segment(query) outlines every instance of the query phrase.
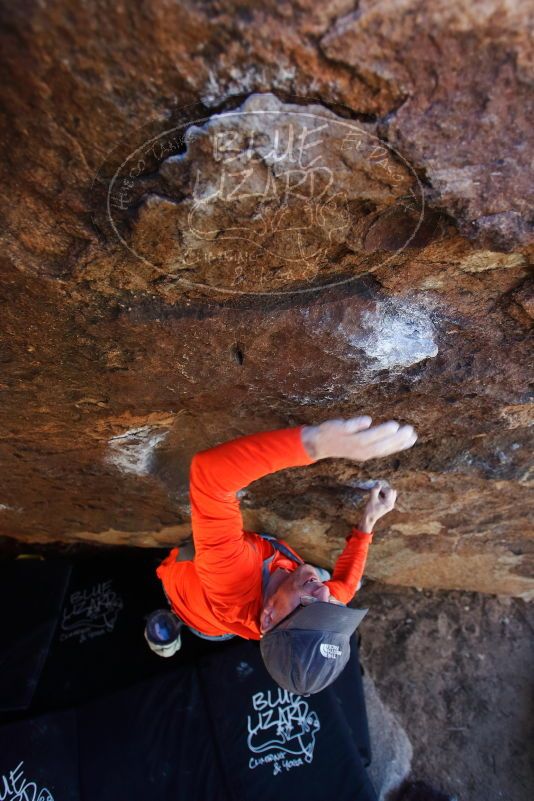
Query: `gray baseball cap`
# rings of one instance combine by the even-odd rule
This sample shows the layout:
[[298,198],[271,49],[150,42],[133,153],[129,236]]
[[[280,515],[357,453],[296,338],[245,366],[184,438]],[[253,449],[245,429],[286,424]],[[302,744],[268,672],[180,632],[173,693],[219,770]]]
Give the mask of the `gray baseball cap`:
[[282,688],[299,695],[308,695],[319,692],[332,683],[344,669],[350,657],[350,638],[369,609],[355,609],[326,602],[317,602],[307,606],[300,606],[261,638],[260,647],[264,663],[271,676]]

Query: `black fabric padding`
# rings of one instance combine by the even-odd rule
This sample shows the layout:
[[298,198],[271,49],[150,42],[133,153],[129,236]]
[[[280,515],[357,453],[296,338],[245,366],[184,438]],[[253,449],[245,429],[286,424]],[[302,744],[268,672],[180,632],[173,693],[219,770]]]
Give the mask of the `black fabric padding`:
[[[239,641],[234,648],[202,658],[199,666],[202,685],[205,694],[223,770],[235,801],[265,801],[306,797],[306,801],[323,801],[327,798],[350,801],[376,801],[376,796],[364,767],[360,751],[368,742],[365,708],[360,705],[361,692],[344,692],[342,687],[334,689],[335,684],[321,692],[304,698],[287,693],[276,685],[264,668],[258,643]],[[361,674],[358,668],[353,674],[361,686]],[[352,718],[352,727],[347,723],[348,718]]]
[[[30,707],[0,714],[0,796],[12,801],[7,789],[11,770],[37,790],[31,801],[276,801],[305,798],[309,801],[377,801],[364,766],[370,759],[369,738],[356,640],[352,637],[349,664],[334,683],[323,691],[305,698],[284,692],[270,677],[264,665],[258,643],[237,638],[221,643],[207,642],[182,629],[182,648],[170,659],[161,659],[149,650],[142,635],[147,614],[166,603],[154,571],[162,552],[126,551],[100,553],[66,562],[4,562],[4,608],[11,611],[3,665],[11,685],[1,684],[4,698]],[[22,603],[14,603],[9,592],[18,593]]]
[[76,711],[64,711],[59,713],[48,715],[0,726],[0,798],[10,801],[81,801],[78,773],[78,745]]
[[75,562],[61,612],[60,619],[36,695],[34,706],[38,711],[72,705],[99,697],[102,693],[117,689],[173,667],[152,653],[147,646],[143,636],[146,616],[156,608],[166,606],[160,583],[154,573],[155,567],[162,556],[136,549],[121,552],[101,553],[91,558],[86,557]]
[[10,559],[0,562],[0,607],[2,611],[2,635],[0,639],[0,711],[24,710],[30,705],[42,672],[58,622],[58,618],[70,575],[70,565],[63,562],[34,559]]
[[372,757],[371,747],[362,677],[362,670],[359,660],[357,639],[354,635],[351,639],[351,657],[345,669],[331,687],[332,698],[342,712],[352,734],[352,738],[366,767],[370,765]]
[[194,669],[183,667],[163,676],[156,677],[96,702],[87,705],[79,709],[80,750],[80,780],[83,801],[215,801],[230,801],[216,753],[205,702]]

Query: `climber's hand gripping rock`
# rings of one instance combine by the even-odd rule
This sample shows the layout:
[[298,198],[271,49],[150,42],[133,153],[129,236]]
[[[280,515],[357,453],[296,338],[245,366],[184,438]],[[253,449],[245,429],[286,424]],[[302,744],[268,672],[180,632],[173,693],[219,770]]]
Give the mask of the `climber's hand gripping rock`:
[[417,438],[414,428],[410,425],[401,425],[395,421],[390,421],[371,427],[372,419],[367,415],[346,420],[340,419],[330,420],[315,426],[304,426],[302,433],[302,442],[309,455],[316,460],[327,458],[345,458],[361,462],[390,455],[409,448],[416,442]]
[[392,488],[386,481],[378,480],[375,487],[371,489],[370,496],[363,509],[361,522],[358,527],[360,531],[368,532],[372,532],[377,521],[389,512],[394,508],[397,496],[397,491]]

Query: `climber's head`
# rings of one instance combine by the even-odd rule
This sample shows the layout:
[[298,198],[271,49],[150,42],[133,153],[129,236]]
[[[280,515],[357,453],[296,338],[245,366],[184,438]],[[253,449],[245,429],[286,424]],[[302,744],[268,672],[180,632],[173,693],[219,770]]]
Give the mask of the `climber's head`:
[[306,695],[318,692],[333,682],[346,666],[350,656],[350,636],[354,632],[367,611],[348,608],[332,597],[327,586],[319,580],[315,568],[305,564],[274,582],[274,589],[266,598],[261,617],[261,652],[267,669],[274,680],[285,689],[300,695]]
[[326,585],[320,581],[316,568],[308,564],[301,564],[294,570],[278,569],[271,576],[265,597],[260,620],[260,628],[263,635],[277,625],[302,603],[304,598],[309,598],[309,604],[316,601],[327,602],[336,602]]

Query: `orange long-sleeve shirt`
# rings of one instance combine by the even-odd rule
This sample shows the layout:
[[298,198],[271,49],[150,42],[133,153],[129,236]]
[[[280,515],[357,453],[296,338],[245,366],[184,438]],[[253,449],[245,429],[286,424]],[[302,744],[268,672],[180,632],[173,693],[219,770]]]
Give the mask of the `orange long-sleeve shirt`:
[[[314,461],[303,447],[301,435],[302,426],[244,436],[196,454],[192,460],[190,472],[190,494],[195,558],[191,561],[176,561],[179,549],[175,547],[157,569],[157,574],[163,583],[167,596],[176,614],[188,625],[208,635],[232,633],[247,639],[260,639],[259,619],[263,603],[262,568],[264,560],[274,555],[269,567],[271,573],[280,568],[293,570],[298,566],[256,533],[243,531],[243,523],[236,492],[262,476],[286,468],[308,465]],[[334,568],[332,579],[325,582],[333,596],[345,604],[353,597],[363,572],[372,535],[353,528],[347,538],[347,543]]]

